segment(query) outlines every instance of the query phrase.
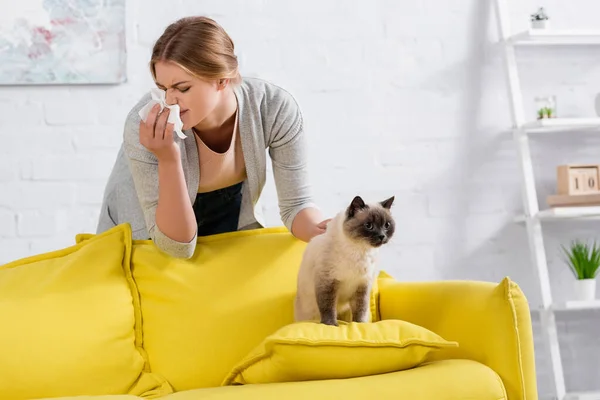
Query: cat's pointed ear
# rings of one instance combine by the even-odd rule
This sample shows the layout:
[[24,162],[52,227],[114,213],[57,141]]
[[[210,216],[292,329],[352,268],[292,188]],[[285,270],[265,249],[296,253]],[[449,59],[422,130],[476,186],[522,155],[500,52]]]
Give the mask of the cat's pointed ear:
[[387,209],[390,209],[392,205],[395,198],[395,196],[393,196],[379,203],[383,206],[381,207],[383,207]]
[[347,213],[349,218],[352,218],[358,210],[359,210],[366,207],[366,205],[362,198],[359,196],[355,196],[348,208]]

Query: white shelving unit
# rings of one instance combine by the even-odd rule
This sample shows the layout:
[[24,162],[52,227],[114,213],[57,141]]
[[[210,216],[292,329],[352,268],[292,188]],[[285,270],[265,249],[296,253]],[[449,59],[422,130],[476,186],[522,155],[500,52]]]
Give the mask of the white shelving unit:
[[[530,216],[529,219],[536,219],[542,221],[555,221],[572,219],[573,220],[583,219],[588,220],[600,219],[600,206],[593,206],[585,207],[565,207],[549,208],[544,210],[538,211],[534,214]],[[517,218],[517,222],[527,222],[528,216],[522,215]]]
[[543,45],[579,45],[600,44],[600,31],[580,30],[547,30],[531,29],[506,38],[509,44],[518,46]]
[[551,119],[545,119],[526,122],[520,128],[528,133],[544,133],[559,132],[584,131],[600,129],[600,118],[555,118]]
[[565,400],[598,400],[600,395],[600,392],[572,392],[574,393],[569,393],[565,395]]
[[567,393],[566,389],[555,317],[555,312],[571,312],[581,310],[600,309],[600,301],[555,303],[552,295],[541,223],[549,221],[564,221],[580,219],[600,219],[600,207],[576,207],[554,208],[540,210],[537,198],[533,165],[530,150],[529,135],[537,134],[595,130],[600,131],[600,118],[560,118],[545,120],[527,120],[524,115],[521,90],[516,53],[516,46],[600,45],[600,31],[564,30],[529,30],[516,34],[511,33],[507,0],[495,0],[496,14],[500,39],[503,45],[506,77],[509,95],[513,125],[513,136],[518,152],[522,175],[521,185],[524,214],[516,219],[526,225],[532,265],[538,282],[541,296],[540,315],[546,345],[550,358],[555,400],[600,400],[600,387],[597,392],[575,393]]
[[600,300],[595,300],[593,301],[568,301],[564,303],[556,303],[551,307],[556,311],[582,310],[600,309]]

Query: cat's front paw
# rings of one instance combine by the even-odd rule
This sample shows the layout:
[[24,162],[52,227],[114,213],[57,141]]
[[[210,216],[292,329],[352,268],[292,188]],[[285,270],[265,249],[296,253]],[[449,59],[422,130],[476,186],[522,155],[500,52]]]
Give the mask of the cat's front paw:
[[361,323],[365,323],[369,322],[369,313],[367,312],[363,312],[359,313],[353,313],[352,317],[352,321],[354,322]]
[[321,321],[322,324],[333,326],[339,326],[337,320],[332,318],[322,318]]

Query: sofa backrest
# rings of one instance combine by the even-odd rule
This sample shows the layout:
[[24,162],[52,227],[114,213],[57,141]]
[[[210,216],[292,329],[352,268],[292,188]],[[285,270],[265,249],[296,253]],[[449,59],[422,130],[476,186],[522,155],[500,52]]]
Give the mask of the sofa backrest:
[[283,326],[293,322],[293,303],[296,290],[297,273],[306,243],[295,238],[284,228],[277,227],[216,235],[211,237],[199,238],[195,255],[187,260],[168,257],[149,241],[134,241],[131,262],[133,275],[139,294],[143,327],[143,346],[148,356],[151,371],[163,376],[176,391],[219,386],[229,371],[265,338]]

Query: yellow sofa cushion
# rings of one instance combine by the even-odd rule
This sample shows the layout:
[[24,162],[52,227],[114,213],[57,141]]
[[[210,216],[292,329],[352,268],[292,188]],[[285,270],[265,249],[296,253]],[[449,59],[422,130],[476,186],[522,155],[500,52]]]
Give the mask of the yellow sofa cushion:
[[[140,293],[143,322],[144,347],[148,353],[151,369],[167,379],[176,391],[207,387],[219,386],[234,366],[266,337],[280,328],[293,322],[293,303],[296,290],[297,273],[306,244],[295,238],[283,226],[253,230],[232,232],[199,238],[194,256],[190,259],[177,259],[164,254],[150,241],[134,241],[132,256],[133,275]],[[77,240],[85,240],[86,236],[80,236]],[[374,299],[370,304],[375,307]]]
[[60,250],[18,260],[0,267],[0,397],[13,400],[84,395],[125,394],[147,396],[167,394],[173,392],[165,381],[147,371],[147,365],[141,345],[140,316],[132,305],[139,300],[134,294],[135,288],[130,271],[131,233],[129,225],[121,225],[79,244]]
[[191,390],[172,394],[165,397],[164,400],[263,400],[267,399],[302,400],[340,399],[351,400],[357,399],[390,400],[406,399],[415,400],[508,400],[502,380],[491,368],[472,360],[456,359],[429,363],[410,369],[397,372],[355,378],[281,383],[229,386]]
[[415,367],[421,363],[430,352],[451,347],[457,347],[459,343],[446,341],[438,335],[422,327],[400,320],[387,320],[371,323],[352,323],[340,322],[338,327],[311,322],[299,322],[284,327],[268,337],[239,363],[224,380],[223,385],[285,382],[350,378],[399,371]]

